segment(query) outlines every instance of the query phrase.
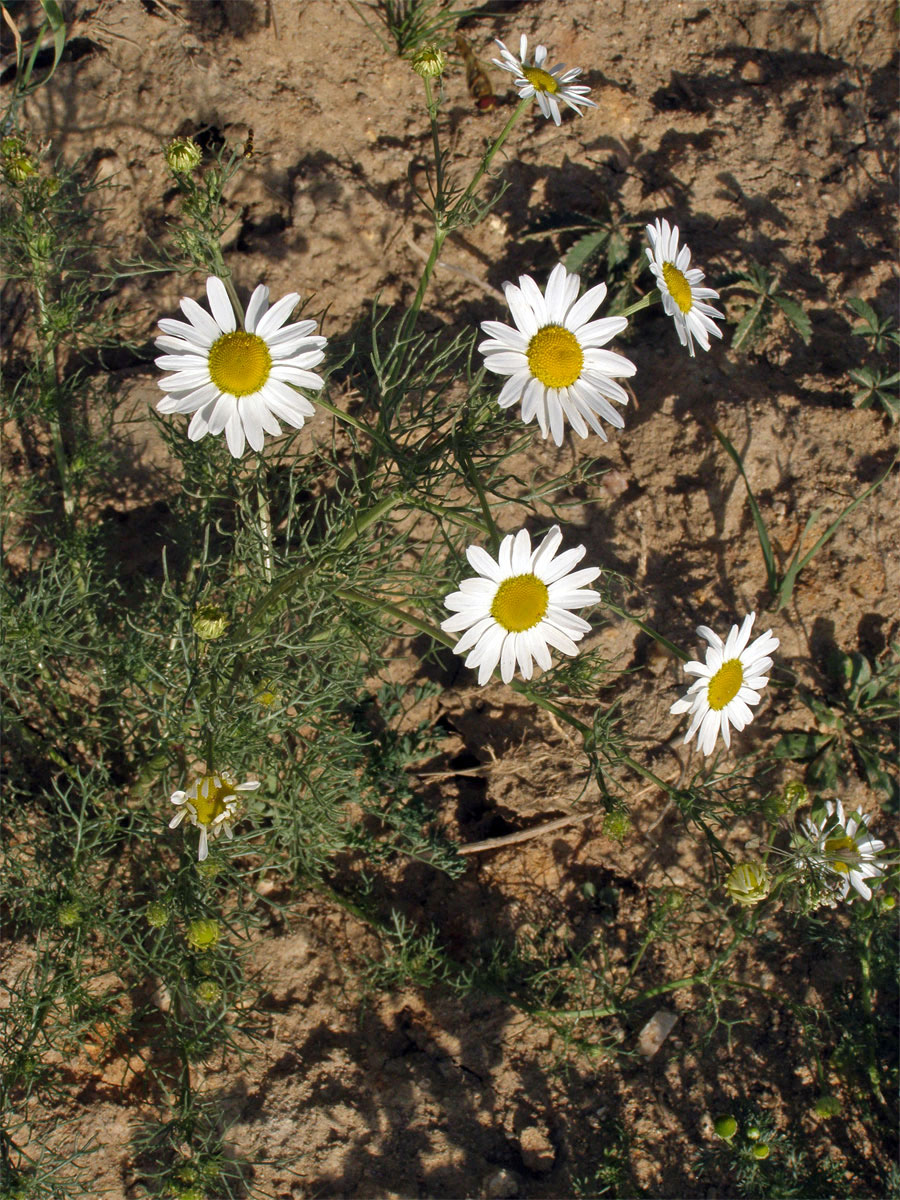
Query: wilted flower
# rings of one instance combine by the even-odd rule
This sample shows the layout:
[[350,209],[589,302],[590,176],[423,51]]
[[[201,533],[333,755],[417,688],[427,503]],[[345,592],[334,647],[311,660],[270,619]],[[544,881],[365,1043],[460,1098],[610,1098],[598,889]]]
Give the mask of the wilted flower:
[[222,772],[218,774],[207,774],[194,781],[186,791],[175,791],[171,797],[171,803],[181,807],[169,823],[169,828],[176,828],[185,817],[200,830],[199,852],[198,857],[201,862],[208,857],[208,839],[217,837],[223,831],[229,840],[234,836],[230,825],[239,815],[240,802],[236,793],[254,791],[260,787],[259,781],[250,781],[238,785],[228,773]]
[[520,53],[518,58],[509,51],[503,42],[496,38],[496,44],[500,47],[502,58],[492,60],[498,67],[514,76],[514,85],[522,99],[535,95],[543,116],[553,119],[558,127],[561,122],[561,112],[558,101],[562,101],[581,116],[581,107],[596,107],[596,103],[587,98],[590,88],[572,83],[583,73],[581,68],[566,69],[564,63],[547,67],[548,50],[543,44],[536,47],[533,66],[527,62],[527,37],[523,34],[520,39]]
[[881,878],[883,865],[876,856],[885,849],[885,843],[871,837],[867,828],[869,817],[858,809],[847,817],[844,811],[842,801],[826,801],[824,813],[815,814],[801,823],[810,842],[805,855],[810,863],[837,877],[833,884],[834,890],[842,899],[846,899],[851,887],[866,900],[871,900],[872,892],[865,880]]

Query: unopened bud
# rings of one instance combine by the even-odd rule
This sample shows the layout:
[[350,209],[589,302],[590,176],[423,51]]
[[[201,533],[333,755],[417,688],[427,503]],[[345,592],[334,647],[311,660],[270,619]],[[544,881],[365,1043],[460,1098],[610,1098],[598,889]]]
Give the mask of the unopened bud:
[[717,1135],[724,1140],[729,1141],[735,1136],[738,1127],[737,1122],[733,1116],[719,1116],[714,1123],[714,1128]]
[[162,928],[168,923],[168,911],[165,905],[159,901],[153,901],[147,907],[145,914],[146,919],[149,925],[153,928]]
[[219,940],[220,930],[218,922],[208,918],[201,918],[191,922],[187,928],[186,939],[191,946],[198,950],[207,950],[216,945]]
[[754,1145],[751,1150],[752,1156],[758,1160],[764,1160],[768,1158],[770,1154],[770,1150],[768,1145],[760,1142]]
[[176,174],[186,174],[196,169],[200,164],[202,157],[202,150],[192,137],[180,137],[172,140],[165,149],[166,162],[172,172]]
[[412,59],[413,70],[423,78],[432,78],[442,75],[445,68],[445,57],[440,48],[435,45],[426,45],[415,54]]
[[220,986],[214,981],[209,979],[205,979],[198,984],[195,990],[195,996],[199,1003],[208,1007],[218,1004],[222,997],[222,991]]
[[211,603],[198,605],[192,617],[192,626],[199,639],[206,641],[213,641],[223,636],[228,628],[229,621],[226,612],[218,605]]
[[738,863],[725,878],[724,888],[734,902],[744,905],[751,906],[763,901],[769,893],[771,881],[768,871],[764,864],[757,862]]

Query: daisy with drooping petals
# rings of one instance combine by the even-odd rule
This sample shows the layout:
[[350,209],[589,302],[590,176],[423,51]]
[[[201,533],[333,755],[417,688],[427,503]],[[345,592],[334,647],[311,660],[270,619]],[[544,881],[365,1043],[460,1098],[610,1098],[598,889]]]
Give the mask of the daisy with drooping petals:
[[245,439],[256,452],[262,451],[264,433],[280,436],[279,418],[298,429],[315,410],[310,402],[293,388],[300,386],[319,390],[324,380],[310,369],[323,360],[326,338],[312,334],[316,323],[312,320],[284,325],[300,298],[298,293],[290,293],[268,309],[269,288],[259,284],[252,294],[241,329],[224,283],[218,277],[209,277],[206,286],[211,315],[192,298],[183,298],[180,306],[188,322],[164,318],[158,323],[163,333],[154,344],[165,353],[154,361],[163,370],[175,372],[159,380],[159,387],[168,394],[156,407],[162,413],[194,413],[187,431],[191,441],[224,432],[230,452],[236,459],[244,453]]
[[858,810],[846,817],[840,798],[834,802],[827,800],[824,812],[801,823],[813,847],[810,857],[813,863],[838,877],[833,886],[842,899],[846,899],[851,887],[866,900],[871,900],[872,892],[865,880],[881,878],[883,863],[878,861],[877,855],[886,848],[884,843],[871,837],[867,828],[869,816]]
[[481,327],[490,338],[479,345],[487,370],[508,377],[497,400],[502,409],[521,401],[521,419],[527,424],[536,417],[544,439],[551,433],[556,444],[561,446],[566,418],[579,436],[588,436],[588,426],[605,441],[607,436],[597,417],[601,417],[617,428],[625,427],[623,418],[609,401],[626,404],[629,396],[613,378],[634,376],[637,367],[622,355],[600,348],[628,326],[624,316],[591,320],[606,295],[606,284],[596,285],[579,298],[580,277],[559,264],[551,272],[544,294],[529,275],[520,277],[518,286],[508,282],[503,287],[516,328],[494,321],[484,321]]
[[534,552],[527,529],[503,537],[496,562],[482,547],[470,546],[465,553],[479,577],[462,580],[458,591],[448,595],[443,603],[455,614],[441,623],[442,630],[451,633],[466,631],[453,650],[460,654],[469,651],[465,666],[479,668],[478,684],[485,685],[499,661],[503,683],[510,683],[517,663],[524,679],[532,678],[534,659],[544,671],[552,666],[548,645],[572,657],[578,652],[576,644],[591,628],[587,622],[570,611],[600,600],[599,594],[583,587],[598,577],[600,568],[572,569],[586,553],[582,545],[554,557],[563,537],[558,526],[554,526]]
[[760,691],[769,681],[765,673],[774,665],[770,654],[779,646],[779,640],[768,631],[747,645],[756,613],[749,613],[740,628],[734,624],[725,642],[709,627],[700,626],[696,632],[708,642],[705,664],[695,661],[687,662],[684,667],[686,674],[699,676],[684,697],[673,704],[670,710],[672,714],[692,713],[692,720],[684,740],[685,744],[698,732],[698,745],[704,755],[711,754],[720,732],[726,747],[730,747],[730,725],[740,731],[753,720],[753,714],[749,706],[758,704],[761,698]]
[[176,791],[170,796],[171,803],[180,808],[168,825],[171,830],[175,828],[186,818],[200,830],[198,859],[202,862],[208,857],[209,840],[214,839],[224,832],[229,841],[233,836],[231,825],[240,815],[240,803],[237,793],[254,791],[260,787],[259,781],[249,781],[239,785],[227,772],[206,774],[194,781],[186,791]]
[[565,69],[564,63],[546,68],[548,50],[543,44],[536,47],[533,66],[527,62],[527,37],[522,35],[520,41],[520,54],[517,59],[499,39],[495,39],[501,51],[502,58],[492,60],[495,65],[515,76],[514,84],[521,99],[535,95],[544,117],[552,118],[557,126],[561,124],[560,99],[581,116],[581,106],[596,107],[596,103],[586,97],[591,88],[571,83],[582,74],[582,68]]
[[718,299],[719,295],[714,289],[698,286],[704,280],[704,272],[696,268],[690,269],[691,253],[686,245],[679,248],[679,226],[670,227],[668,221],[657,219],[654,225],[645,226],[651,246],[645,250],[658,286],[666,315],[673,317],[681,345],[687,345],[690,355],[694,356],[694,339],[707,352],[710,347],[709,334],[721,338],[723,334],[712,318],[724,319],[723,314],[705,302],[709,299]]

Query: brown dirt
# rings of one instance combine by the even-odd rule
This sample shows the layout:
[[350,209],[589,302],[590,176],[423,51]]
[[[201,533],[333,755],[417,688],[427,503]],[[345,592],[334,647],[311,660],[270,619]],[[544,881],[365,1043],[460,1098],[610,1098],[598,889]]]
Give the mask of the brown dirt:
[[[608,443],[533,444],[539,468],[547,474],[599,452],[616,483],[570,512],[589,559],[635,579],[652,623],[689,648],[700,620],[721,626],[764,600],[765,571],[742,487],[707,427],[717,422],[740,450],[780,552],[792,551],[812,510],[834,513],[882,472],[894,450],[894,434],[876,413],[851,409],[846,371],[858,362],[843,303],[852,294],[894,308],[895,5],[884,0],[637,2],[548,0],[500,5],[466,27],[479,55],[524,31],[550,44],[554,59],[584,65],[599,107],[557,128],[534,114],[514,133],[505,172],[511,187],[486,224],[449,242],[429,300],[430,312],[454,325],[503,316],[493,292],[525,270],[542,277],[571,241],[522,237],[610,205],[628,220],[676,219],[712,285],[751,258],[779,271],[814,321],[809,348],[778,318],[759,348],[742,357],[718,345],[690,363],[662,314],[640,314],[628,352],[639,367],[625,429]],[[439,987],[363,995],[360,970],[378,944],[366,926],[321,897],[305,897],[253,947],[266,992],[267,1037],[248,1062],[211,1063],[200,1075],[221,1108],[233,1152],[257,1162],[254,1187],[275,1197],[569,1195],[599,1162],[614,1119],[628,1128],[633,1182],[653,1196],[711,1195],[694,1170],[696,1147],[711,1144],[709,1118],[745,1092],[780,1118],[808,1111],[816,1090],[780,1000],[753,1010],[751,1022],[702,1050],[694,994],[683,990],[663,999],[680,1020],[654,1060],[612,1056],[612,1044],[631,1050],[652,1005],[631,1024],[598,1021],[577,1029],[588,1044],[570,1055],[549,1027],[490,996],[459,997]],[[326,335],[363,319],[376,292],[386,304],[411,298],[429,231],[406,182],[407,162],[430,152],[417,77],[383,51],[347,5],[334,0],[204,3],[193,0],[77,0],[70,35],[79,52],[27,106],[28,128],[69,158],[86,153],[120,188],[108,228],[124,259],[162,230],[169,202],[161,146],[170,135],[209,128],[234,141],[254,130],[255,166],[240,178],[229,259],[242,290],[265,278],[275,296],[293,288],[329,307]],[[658,887],[711,888],[709,859],[657,793],[636,782],[630,795],[636,832],[622,847],[602,837],[600,817],[473,858],[455,883],[416,863],[382,881],[384,908],[439,927],[445,947],[460,958],[489,937],[529,936],[557,964],[572,945],[593,956],[601,933],[619,970]],[[447,832],[466,844],[586,808],[596,795],[567,733],[498,683],[479,691],[464,668],[428,711],[448,734],[439,754],[416,768]],[[784,662],[811,684],[827,644],[877,654],[897,631],[897,478],[854,513],[802,577],[792,604],[772,619]],[[137,1088],[123,1085],[125,1058],[96,1064],[85,1056],[71,1068],[81,1084],[65,1136],[97,1139],[95,1193],[113,1198],[140,1195],[129,1153],[130,1123],[153,1115]],[[678,692],[679,672],[658,662],[628,624],[611,622],[589,641],[636,669],[623,700],[628,727],[654,771],[674,781],[697,767],[667,710]],[[456,153],[472,165],[502,116],[476,114],[457,61],[447,76],[446,118]],[[642,969],[647,987],[704,964],[722,931],[693,916],[678,940],[654,949]],[[150,328],[183,294],[183,280],[149,277],[127,284],[124,295]],[[811,723],[787,693],[768,698],[743,747],[769,746],[776,731]],[[778,986],[796,998],[832,986],[791,943],[789,975]],[[124,402],[140,413],[159,396],[149,367],[122,372]],[[160,447],[140,422],[133,427],[135,470],[159,465]],[[858,1123],[841,1135],[847,1160],[875,1152]],[[617,897],[612,924],[584,898],[586,882]],[[774,984],[776,963],[750,956],[739,969]],[[153,503],[120,480],[117,507]],[[327,436],[331,420],[323,412],[310,425],[311,437]],[[803,1136],[824,1136],[806,1119]]]

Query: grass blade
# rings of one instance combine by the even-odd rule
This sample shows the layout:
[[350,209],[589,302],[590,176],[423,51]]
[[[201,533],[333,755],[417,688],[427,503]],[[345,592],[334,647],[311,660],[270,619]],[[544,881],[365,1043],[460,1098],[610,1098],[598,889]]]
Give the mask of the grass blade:
[[778,573],[773,551],[761,513],[748,479],[740,456],[725,434],[714,425],[712,429],[715,436],[736,465],[745,485],[766,568],[768,586],[773,597],[777,597],[779,593]]

